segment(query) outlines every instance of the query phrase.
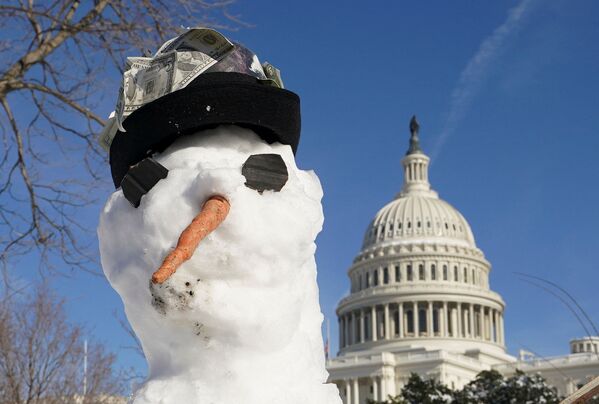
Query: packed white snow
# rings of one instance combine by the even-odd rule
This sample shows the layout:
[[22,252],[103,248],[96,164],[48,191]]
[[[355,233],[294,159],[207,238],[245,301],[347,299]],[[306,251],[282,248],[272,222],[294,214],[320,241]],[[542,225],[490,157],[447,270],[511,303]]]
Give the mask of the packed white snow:
[[[313,172],[298,170],[290,147],[276,143],[269,145],[249,130],[233,126],[222,126],[181,138],[155,159],[169,170],[167,178],[162,180],[143,197],[137,209],[130,205],[120,189],[112,194],[102,212],[98,231],[103,269],[110,283],[122,298],[127,316],[143,347],[149,366],[149,377],[133,396],[133,404],[341,404],[336,385],[327,384],[321,327],[323,317],[319,308],[314,239],[322,227],[323,217],[321,203],[322,192],[318,178]],[[175,245],[181,232],[198,213],[204,201],[214,194],[224,196],[230,201],[230,212],[222,224],[202,241],[190,260],[183,264],[172,277],[160,286],[150,286],[150,277]],[[287,167],[289,179],[280,192],[266,191],[262,194],[245,186],[241,168],[251,154],[280,153]]]

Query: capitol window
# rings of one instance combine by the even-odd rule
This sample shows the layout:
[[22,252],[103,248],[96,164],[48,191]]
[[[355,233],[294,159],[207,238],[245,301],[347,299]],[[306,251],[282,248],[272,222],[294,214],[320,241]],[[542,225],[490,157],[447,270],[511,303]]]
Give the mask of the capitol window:
[[419,327],[419,332],[421,333],[425,333],[429,332],[427,325],[427,318],[426,314],[427,314],[425,309],[419,309],[418,314],[419,312],[419,319],[418,317]]
[[373,277],[373,286],[378,286],[378,281],[379,279],[378,274],[378,270],[374,270]]
[[395,280],[396,282],[400,282],[401,280],[401,276],[400,267],[401,266],[397,265],[395,267]]
[[388,284],[389,282],[389,276],[388,269],[386,266],[383,270],[383,282],[384,284]]
[[431,280],[436,280],[436,267],[433,263],[431,266]]
[[414,315],[412,310],[408,310],[406,313],[407,329],[407,333],[409,334],[413,334],[414,332],[414,325],[413,318],[414,320]]
[[464,282],[467,283],[468,283],[468,275],[467,268],[465,267],[463,268]]
[[443,265],[443,280],[447,281],[448,279],[448,270],[447,265]]
[[424,266],[421,263],[419,266],[419,280],[425,280]]
[[407,281],[411,281],[413,280],[412,267],[411,265],[407,265]]
[[458,282],[458,267],[456,266],[454,266],[454,281]]
[[367,272],[365,275],[365,287],[368,288],[370,287],[370,274]]

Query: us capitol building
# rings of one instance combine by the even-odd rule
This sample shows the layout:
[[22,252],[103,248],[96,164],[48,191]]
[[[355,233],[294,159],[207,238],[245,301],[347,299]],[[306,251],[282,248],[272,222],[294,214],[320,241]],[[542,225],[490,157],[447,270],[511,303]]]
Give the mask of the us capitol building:
[[412,371],[424,378],[434,378],[454,389],[463,387],[481,371],[495,368],[508,377],[518,369],[527,372],[539,372],[563,394],[569,394],[593,376],[599,375],[599,338],[583,338],[570,341],[571,354],[559,357],[538,359],[525,352],[516,358],[506,353],[504,334],[504,302],[499,294],[491,290],[489,283],[490,264],[477,246],[470,226],[458,210],[440,198],[429,183],[428,170],[430,160],[421,149],[418,136],[419,125],[414,117],[410,123],[411,136],[408,150],[401,162],[404,172],[404,183],[401,192],[377,213],[366,231],[362,247],[348,271],[351,286],[349,295],[340,300],[336,311],[339,325],[339,355],[328,361],[329,381],[337,384],[345,404],[363,404],[369,399],[381,400],[398,394]]

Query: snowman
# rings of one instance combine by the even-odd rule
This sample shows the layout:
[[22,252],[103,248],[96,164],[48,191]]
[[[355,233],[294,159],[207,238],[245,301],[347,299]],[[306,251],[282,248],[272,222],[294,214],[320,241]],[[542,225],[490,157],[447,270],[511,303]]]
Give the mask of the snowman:
[[[294,156],[298,146],[300,127],[299,96],[284,89],[277,70],[270,64],[261,65],[254,53],[211,30],[196,28],[166,43],[152,59],[134,61],[141,70],[134,73],[138,92],[144,92],[144,80],[154,75],[142,70],[155,68],[154,60],[170,57],[171,87],[159,97],[137,106],[124,105],[103,134],[103,144],[109,145],[111,171],[116,189],[102,211],[98,230],[102,265],[107,279],[123,300],[126,315],[141,343],[150,370],[146,381],[133,393],[131,404],[341,404],[336,385],[327,384],[316,276],[314,239],[322,227],[321,186],[315,173],[298,169]],[[188,84],[177,89],[177,78],[190,74],[195,74]],[[179,52],[191,52],[182,59],[186,67],[179,71],[176,60]],[[203,45],[197,45],[197,39],[210,35]],[[195,71],[189,67],[190,60],[200,66]]]

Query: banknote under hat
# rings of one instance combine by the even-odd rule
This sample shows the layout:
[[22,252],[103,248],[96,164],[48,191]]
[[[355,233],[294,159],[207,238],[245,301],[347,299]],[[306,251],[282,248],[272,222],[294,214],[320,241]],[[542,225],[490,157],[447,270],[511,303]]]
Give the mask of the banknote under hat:
[[118,188],[130,167],[138,163],[147,157],[164,150],[179,137],[224,124],[233,124],[251,129],[268,143],[278,142],[290,146],[295,154],[299,143],[301,125],[300,110],[300,99],[298,95],[274,84],[255,69],[257,58],[253,57],[247,60],[247,54],[254,55],[241,45],[235,44],[236,50],[230,55],[196,78],[184,88],[167,94],[144,105],[129,115],[123,122],[125,132],[117,131],[110,146],[110,164],[114,185]]

